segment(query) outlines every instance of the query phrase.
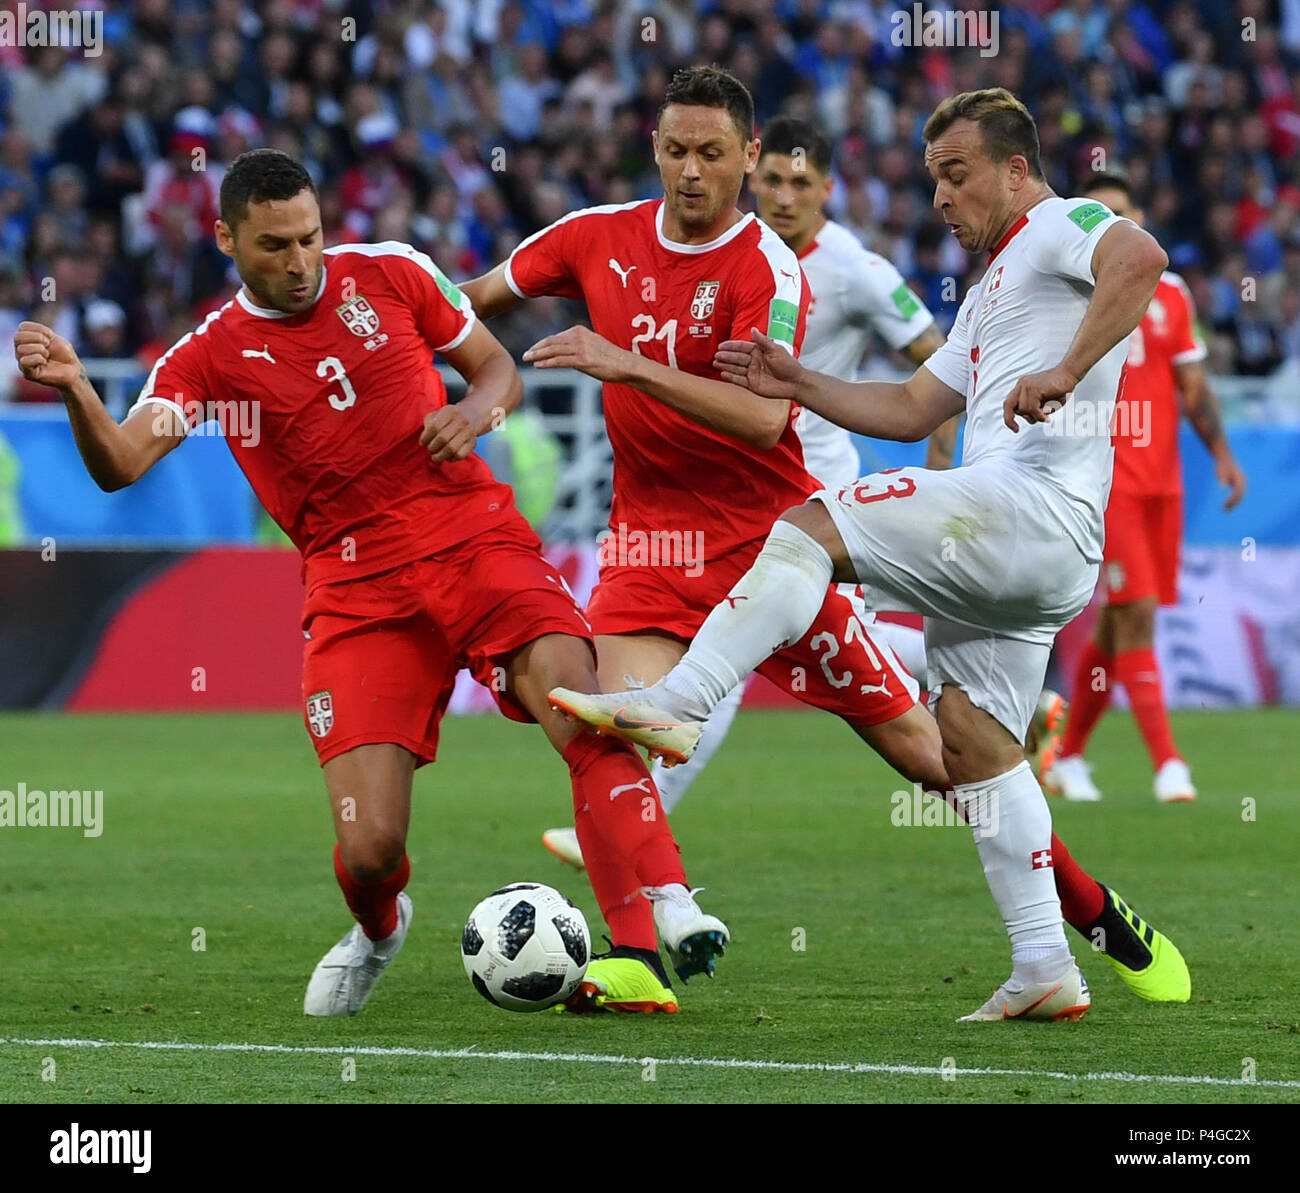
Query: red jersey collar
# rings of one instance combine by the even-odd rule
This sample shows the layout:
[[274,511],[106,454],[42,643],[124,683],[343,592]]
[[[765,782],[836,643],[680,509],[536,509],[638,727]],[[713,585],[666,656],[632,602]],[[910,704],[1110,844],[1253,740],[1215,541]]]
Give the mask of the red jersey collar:
[[1027,225],[1028,221],[1027,212],[1018,219],[990,251],[989,263],[994,259],[1017,233]]
[[801,250],[796,253],[797,260],[802,260],[817,248],[818,242],[817,237],[814,237],[810,243]]

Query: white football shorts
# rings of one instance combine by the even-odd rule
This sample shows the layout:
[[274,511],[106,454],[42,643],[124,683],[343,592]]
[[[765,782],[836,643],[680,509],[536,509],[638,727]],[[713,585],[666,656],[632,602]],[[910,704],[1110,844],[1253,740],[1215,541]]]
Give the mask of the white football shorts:
[[946,471],[909,467],[872,474],[854,483],[813,495],[828,510],[846,546],[868,609],[916,612],[925,617],[929,688],[933,704],[945,683],[955,684],[1022,742],[1036,707],[1056,633],[1087,605],[1096,584],[1099,565],[1088,562],[1050,511],[1052,503],[1068,499],[1004,458]]

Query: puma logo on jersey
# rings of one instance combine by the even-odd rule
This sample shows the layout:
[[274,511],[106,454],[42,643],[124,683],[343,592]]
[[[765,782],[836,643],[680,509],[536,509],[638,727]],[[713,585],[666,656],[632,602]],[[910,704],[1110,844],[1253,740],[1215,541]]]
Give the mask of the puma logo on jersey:
[[268,346],[264,344],[263,349],[259,351],[250,349],[242,349],[242,356],[245,358],[262,358],[273,364],[277,363],[269,352]]
[[614,258],[610,258],[608,264],[611,269],[619,275],[624,289],[626,289],[628,278],[631,272],[638,268],[635,264],[623,269],[620,265]]
[[640,791],[646,794],[650,793],[649,789],[646,785],[651,781],[648,775],[635,783],[622,785],[612,788],[610,792],[610,797],[611,801],[624,792],[632,790]]

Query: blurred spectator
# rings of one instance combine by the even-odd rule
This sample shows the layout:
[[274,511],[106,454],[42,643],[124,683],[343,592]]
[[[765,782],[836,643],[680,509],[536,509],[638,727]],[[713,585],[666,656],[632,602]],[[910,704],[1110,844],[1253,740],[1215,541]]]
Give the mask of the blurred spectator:
[[[1135,199],[1203,309],[1212,366],[1264,372],[1300,350],[1300,0],[1237,0],[1003,0],[999,52],[892,45],[892,0],[406,0],[351,4],[338,0],[105,0],[116,42],[96,61],[56,48],[6,47],[0,89],[0,329],[39,310],[73,338],[90,339],[92,322],[112,352],[160,353],[203,311],[229,297],[237,280],[210,240],[224,166],[243,149],[267,143],[300,157],[320,186],[324,240],[410,239],[456,278],[490,268],[527,234],[579,207],[659,195],[649,136],[671,72],[688,62],[719,61],[752,88],[759,126],[783,110],[824,122],[836,143],[830,212],[897,265],[945,323],[972,276],[970,263],[935,214],[919,135],[937,100],[956,90],[1001,84],[1018,93],[1037,117],[1045,175],[1065,195],[1096,168],[1127,167]],[[570,305],[534,303],[501,326],[517,348],[574,321]],[[339,16],[356,17],[358,39],[339,38]],[[1254,40],[1242,38],[1242,17],[1256,19]],[[1258,299],[1243,298],[1243,278],[1255,280]]]
[[29,64],[13,70],[8,81],[10,95],[9,116],[37,155],[51,155],[60,128],[102,97],[104,78],[82,64],[71,61],[63,47],[33,47],[29,52]]

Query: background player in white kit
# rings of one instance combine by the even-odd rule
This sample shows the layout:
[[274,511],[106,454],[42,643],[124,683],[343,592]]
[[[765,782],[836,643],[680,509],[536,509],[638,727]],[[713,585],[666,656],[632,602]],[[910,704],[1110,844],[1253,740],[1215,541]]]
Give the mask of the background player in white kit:
[[909,608],[925,615],[928,662],[946,766],[961,804],[997,808],[997,831],[974,833],[980,858],[1012,943],[1012,976],[968,1019],[1079,1018],[1091,999],[1065,939],[1052,870],[1050,813],[1022,748],[1056,632],[1086,605],[1097,578],[1113,455],[1109,432],[1129,335],[1145,310],[1168,259],[1151,236],[1096,202],[1057,198],[1042,176],[1035,122],[1020,101],[1000,87],[953,96],[938,107],[925,126],[926,164],[936,182],[934,203],[965,250],[991,253],[984,280],[967,295],[947,343],[904,384],[848,383],[811,372],[762,335],[721,347],[716,362],[731,379],[764,396],[792,400],[864,435],[919,440],[965,408],[967,426],[961,467],[953,470],[895,469],[817,496],[778,521],[752,568],[712,612],[678,665],[649,690],[592,696],[560,692],[567,708],[609,732],[632,721],[657,727],[621,733],[653,749],[662,742],[687,755],[712,707],[780,643],[804,634],[831,580],[860,583],[870,608]]
[[[944,344],[944,339],[931,314],[888,260],[866,249],[854,233],[828,219],[821,211],[835,184],[831,172],[832,145],[826,134],[810,122],[779,115],[761,129],[762,152],[750,185],[757,199],[759,215],[797,255],[812,294],[801,358],[806,368],[851,380],[876,334],[893,350],[904,351],[918,365]],[[849,432],[808,409],[801,409],[795,422],[808,472],[828,490],[853,482],[861,473],[861,460]],[[743,697],[743,682],[711,711],[707,735],[688,763],[669,768],[657,762],[651,768],[665,812],[671,813],[720,747],[734,721]],[[912,674],[924,679],[924,644],[921,632],[910,627],[875,622],[855,598],[864,621],[872,625],[872,635],[889,644]],[[927,467],[950,467],[959,419],[954,417],[930,438]],[[582,856],[572,827],[549,829],[542,838],[548,848],[564,860],[581,867]]]

